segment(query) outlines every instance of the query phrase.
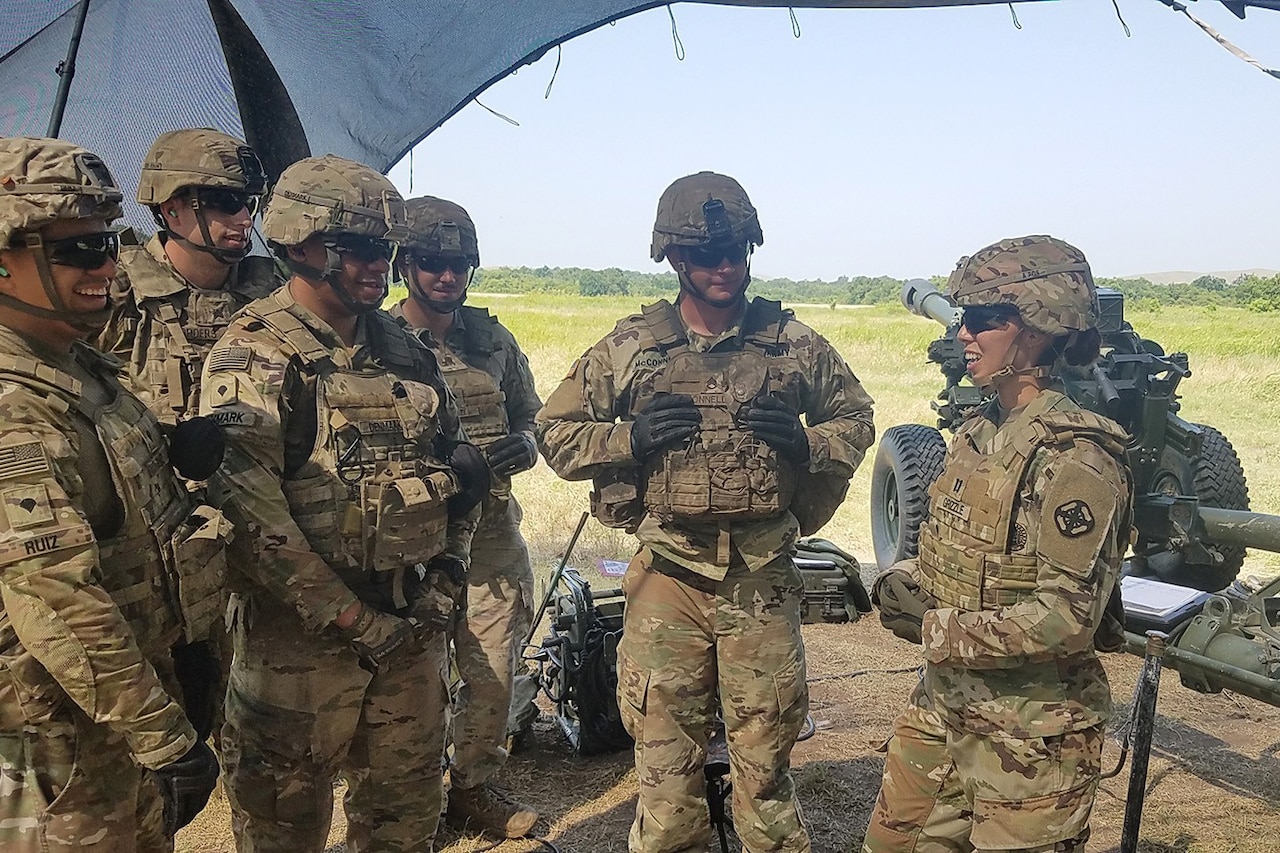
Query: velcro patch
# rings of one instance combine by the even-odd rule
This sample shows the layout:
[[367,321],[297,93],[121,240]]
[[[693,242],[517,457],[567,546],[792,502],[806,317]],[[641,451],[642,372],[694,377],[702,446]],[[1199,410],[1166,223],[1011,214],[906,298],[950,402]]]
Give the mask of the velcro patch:
[[22,529],[52,523],[54,515],[46,486],[42,484],[33,484],[0,490],[0,503],[3,507],[10,526],[15,529]]
[[1059,467],[1044,489],[1037,548],[1039,554],[1076,577],[1086,578],[1093,573],[1095,563],[1109,535],[1120,498],[1115,485],[1090,467],[1072,462]]
[[11,565],[35,557],[91,543],[94,535],[86,525],[45,531],[26,535],[18,538],[0,541],[0,566]]
[[51,470],[43,445],[39,440],[6,447],[0,449],[0,480],[50,472]]
[[233,346],[214,351],[209,357],[207,364],[208,368],[211,372],[243,370],[247,370],[252,360],[252,351],[249,347]]
[[239,379],[234,376],[224,376],[212,375],[208,384],[202,389],[202,393],[207,398],[209,406],[214,407],[227,406],[239,402]]

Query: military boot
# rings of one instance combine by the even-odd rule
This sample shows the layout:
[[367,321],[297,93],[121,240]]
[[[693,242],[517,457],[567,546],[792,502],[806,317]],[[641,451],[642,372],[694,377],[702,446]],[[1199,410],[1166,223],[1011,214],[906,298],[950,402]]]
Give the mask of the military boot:
[[532,808],[515,800],[509,793],[486,783],[470,788],[452,788],[448,794],[447,822],[454,827],[495,833],[506,838],[520,838],[529,834],[540,815]]

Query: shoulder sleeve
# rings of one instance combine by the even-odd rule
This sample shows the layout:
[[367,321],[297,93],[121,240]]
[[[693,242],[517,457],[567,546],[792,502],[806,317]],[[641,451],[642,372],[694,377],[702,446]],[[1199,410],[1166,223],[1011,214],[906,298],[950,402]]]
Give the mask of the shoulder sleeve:
[[286,372],[291,369],[286,353],[250,321],[235,320],[209,354],[202,379],[201,412],[224,426],[227,448],[223,464],[209,481],[209,496],[236,526],[238,534],[232,546],[245,557],[238,561],[242,571],[271,594],[294,607],[306,625],[316,631],[333,621],[344,609],[356,602],[356,596],[312,548],[293,519],[283,491],[285,418],[292,407],[284,392]]
[[980,668],[1006,668],[1086,651],[1091,648],[1128,546],[1128,513],[1132,492],[1129,471],[1119,460],[1090,440],[1078,440],[1066,448],[1050,452],[1042,465],[1037,466],[1034,481],[1015,511],[1027,521],[1037,567],[1035,594],[1017,605],[972,613],[943,608],[926,613],[924,628],[925,653],[929,660]]
[[195,734],[177,702],[164,691],[155,670],[142,653],[130,626],[102,585],[97,545],[81,505],[84,487],[77,471],[78,448],[56,424],[59,414],[25,388],[0,383],[0,507],[0,598],[17,643],[38,660],[53,683],[90,718],[122,734],[138,762],[149,767],[161,766],[184,753],[195,740]]
[[630,423],[620,422],[616,413],[622,406],[615,380],[614,351],[620,342],[624,347],[634,331],[627,328],[625,320],[611,334],[587,350],[571,367],[567,375],[549,397],[535,418],[535,430],[540,450],[554,471],[561,477],[571,480],[590,479],[613,467],[635,465],[630,446]]
[[825,338],[802,324],[792,322],[786,327],[800,332],[793,341],[810,382],[802,402],[811,453],[809,467],[811,473],[828,473],[850,478],[861,462],[875,437],[873,418],[873,401],[842,357]]

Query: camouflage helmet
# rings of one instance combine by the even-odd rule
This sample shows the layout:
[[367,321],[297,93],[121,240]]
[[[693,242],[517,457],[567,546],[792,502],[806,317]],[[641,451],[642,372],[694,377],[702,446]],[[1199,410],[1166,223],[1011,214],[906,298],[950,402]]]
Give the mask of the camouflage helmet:
[[960,260],[948,281],[947,290],[959,306],[1011,305],[1016,308],[1023,322],[1029,327],[1055,337],[1094,328],[1099,320],[1096,289],[1087,259],[1078,248],[1045,234],[1002,240]]
[[285,246],[297,246],[316,234],[353,234],[399,242],[407,235],[407,223],[403,198],[387,178],[368,166],[332,155],[302,159],[288,167],[273,187],[263,215],[262,232],[267,240]]
[[136,201],[147,206],[159,205],[188,187],[219,187],[259,196],[265,190],[265,173],[259,159],[251,147],[240,140],[211,128],[177,130],[164,133],[154,141],[144,158]]
[[653,232],[651,255],[655,261],[662,262],[670,246],[696,246],[717,243],[748,241],[757,246],[763,244],[763,235],[756,211],[743,187],[731,177],[708,171],[704,171],[677,179],[664,191],[659,199]]
[[7,246],[16,232],[35,231],[54,220],[97,218],[110,222],[120,217],[122,194],[109,170],[100,158],[83,148],[61,140],[41,138],[0,138],[0,248]]
[[403,248],[427,255],[451,255],[465,257],[475,267],[479,266],[478,240],[475,225],[465,209],[452,201],[430,196],[425,196],[406,201],[406,211],[408,223],[408,235],[402,242]]

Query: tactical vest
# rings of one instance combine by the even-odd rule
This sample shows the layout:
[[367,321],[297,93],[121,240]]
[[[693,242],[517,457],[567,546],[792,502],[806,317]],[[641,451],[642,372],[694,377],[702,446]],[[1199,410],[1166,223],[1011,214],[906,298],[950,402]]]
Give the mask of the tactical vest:
[[[643,316],[667,361],[656,380],[653,390],[691,395],[702,416],[700,429],[693,439],[665,450],[647,462],[642,473],[645,510],[662,521],[676,520],[715,523],[767,518],[789,509],[794,497],[797,472],[792,464],[780,461],[775,451],[744,426],[745,410],[753,400],[767,393],[776,393],[798,411],[800,400],[787,398],[796,383],[786,381],[787,374],[799,373],[799,366],[782,339],[782,329],[790,315],[782,311],[779,303],[757,298],[751,302],[742,324],[743,349],[702,354],[691,349],[676,307],[664,300],[642,308]],[[642,410],[653,398],[639,394],[633,399],[632,416]]]
[[1031,463],[1039,448],[1066,448],[1083,441],[1092,442],[1124,463],[1127,436],[1117,424],[1084,410],[1045,413],[1033,418],[999,451],[987,455],[963,440],[954,441],[943,472],[929,488],[930,512],[919,533],[919,564],[922,588],[934,596],[940,606],[976,611],[1012,606],[1033,596],[1037,588],[1037,556],[1033,553],[1010,554],[1012,516],[1021,489],[1027,481]]
[[205,290],[187,285],[172,268],[157,258],[146,246],[122,246],[121,259],[133,289],[136,305],[145,318],[130,356],[130,368],[139,386],[139,393],[162,422],[174,423],[198,414],[200,381],[204,360],[235,314],[249,303],[275,290],[274,265],[268,258],[246,258],[235,269],[225,289]]
[[[265,309],[254,304],[245,313],[264,323],[293,354],[306,376],[314,381],[317,435],[310,457],[296,470],[285,470],[282,487],[293,518],[312,548],[358,594],[390,587],[395,607],[404,607],[404,572],[444,551],[447,523],[447,499],[458,492],[458,482],[450,467],[431,456],[439,429],[440,396],[430,384],[401,378],[382,367],[356,369],[336,367],[330,352],[296,316],[283,307]],[[367,315],[369,344],[379,363],[414,368],[418,363],[401,329],[389,318],[373,313]]]
[[[483,449],[511,433],[505,402],[506,398],[497,381],[487,370],[472,366],[443,344],[436,353],[439,366],[455,398],[468,440]],[[464,352],[474,360],[485,362],[499,350],[492,331],[498,320],[488,314],[487,310],[462,307],[459,312],[465,312],[465,331],[462,337]]]
[[105,381],[113,400],[99,405],[83,397],[81,382],[72,375],[29,358],[0,353],[0,376],[30,388],[56,406],[75,411],[91,425],[105,451],[112,482],[84,481],[84,489],[117,491],[124,508],[123,522],[114,536],[97,540],[101,583],[129,624],[145,653],[166,650],[181,634],[188,642],[206,639],[214,623],[222,618],[226,602],[226,543],[231,539],[231,526],[215,508],[194,504],[169,464],[166,442],[157,422],[138,398],[122,390],[108,358],[84,346],[80,352],[91,372]]

